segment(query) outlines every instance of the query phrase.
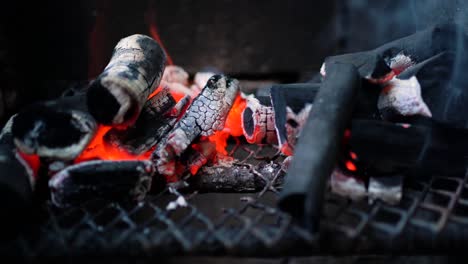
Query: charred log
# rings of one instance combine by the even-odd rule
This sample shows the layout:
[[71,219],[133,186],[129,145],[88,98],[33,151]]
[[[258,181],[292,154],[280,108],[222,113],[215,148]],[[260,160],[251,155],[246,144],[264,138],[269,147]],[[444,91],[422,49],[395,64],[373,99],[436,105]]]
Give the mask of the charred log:
[[128,126],[134,124],[148,97],[158,86],[163,73],[166,61],[166,56],[163,50],[158,43],[149,37],[137,34],[125,38],[119,41],[114,50],[112,58],[102,74],[92,83],[87,95],[87,103],[91,114],[95,117],[98,122],[109,125],[119,125]]
[[93,137],[97,129],[97,125],[94,119],[87,111],[85,94],[81,94],[73,96],[61,98],[53,101],[42,102],[34,104],[26,108],[17,115],[12,126],[12,132],[15,144],[21,151],[27,154],[36,154],[43,158],[65,160],[71,160],[77,157],[83,150]]
[[326,184],[337,160],[337,156],[340,145],[336,141],[343,136],[345,128],[350,120],[354,105],[357,91],[360,86],[360,78],[355,67],[349,64],[336,63],[329,66],[327,75],[316,97],[312,110],[304,127],[295,152],[295,156],[291,163],[283,189],[280,195],[279,206],[304,222],[312,232],[316,232],[318,227]]
[[221,75],[214,75],[208,82],[203,90],[193,101],[185,113],[175,126],[158,145],[151,158],[156,165],[160,174],[168,176],[173,175],[175,170],[174,160],[178,157],[186,150],[194,140],[200,136],[210,136],[216,131],[223,129],[225,121],[239,90],[238,85],[238,81]]
[[154,170],[151,162],[145,161],[89,161],[70,166],[58,173],[50,179],[49,184],[51,192],[51,199],[55,206],[62,207],[75,206],[87,201],[98,198],[118,200],[127,199],[139,201],[144,198],[151,186],[152,177]]
[[112,129],[105,135],[106,142],[125,149],[131,153],[136,154],[141,154],[151,149],[164,135],[170,131],[175,123],[177,116],[172,116],[171,111],[176,104],[168,89],[164,89],[148,100],[135,124],[126,130]]

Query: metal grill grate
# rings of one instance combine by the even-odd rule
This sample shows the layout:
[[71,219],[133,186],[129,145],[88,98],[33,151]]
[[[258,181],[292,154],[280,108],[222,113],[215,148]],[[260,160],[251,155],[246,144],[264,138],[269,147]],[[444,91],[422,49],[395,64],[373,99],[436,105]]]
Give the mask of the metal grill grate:
[[[390,206],[379,202],[369,205],[367,201],[351,202],[328,192],[319,236],[314,236],[293,221],[291,217],[275,207],[279,176],[270,180],[263,178],[266,183],[263,191],[254,194],[224,193],[210,193],[202,194],[192,191],[181,194],[168,189],[152,195],[139,204],[109,202],[102,200],[91,201],[79,207],[61,211],[47,204],[44,208],[48,219],[38,229],[23,235],[4,249],[29,256],[44,255],[117,255],[163,255],[188,254],[192,255],[223,254],[247,256],[310,255],[318,253],[377,253],[381,252],[410,253],[424,252],[431,253],[463,250],[463,244],[468,241],[468,191],[467,176],[453,177],[438,176],[426,181],[410,178],[405,181],[403,199],[398,206]],[[272,160],[281,161],[282,157],[274,154],[270,149],[242,146],[234,153],[246,164],[255,164],[262,160]],[[171,210],[166,209],[168,203],[175,200],[180,196],[184,196],[189,205]]]

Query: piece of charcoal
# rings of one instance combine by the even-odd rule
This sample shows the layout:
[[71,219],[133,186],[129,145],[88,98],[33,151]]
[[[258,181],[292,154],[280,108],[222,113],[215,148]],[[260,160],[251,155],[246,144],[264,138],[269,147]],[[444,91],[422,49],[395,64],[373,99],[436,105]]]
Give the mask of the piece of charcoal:
[[288,132],[286,128],[288,117],[288,106],[293,112],[298,113],[308,104],[312,104],[320,86],[320,84],[310,83],[304,83],[302,84],[283,84],[273,85],[270,89],[270,96],[275,118],[275,125],[280,149],[285,150],[284,152],[292,152],[292,150],[286,151],[288,147]]
[[261,105],[259,101],[255,98],[248,97],[247,100],[247,104],[241,115],[241,123],[244,136],[249,143],[254,144],[277,144],[277,136],[275,126],[274,113],[272,107]]
[[98,198],[117,200],[128,199],[136,201],[142,200],[150,189],[154,168],[151,162],[147,161],[105,161],[97,160],[84,162],[68,167],[55,175],[49,180],[49,185],[51,192],[51,199],[54,205],[61,207],[77,206],[84,202]]
[[158,141],[170,131],[175,123],[177,116],[172,116],[171,111],[176,104],[175,100],[171,95],[167,87],[148,100],[135,124],[127,129],[123,130],[116,128],[111,129],[105,136],[105,141],[115,146],[123,148],[129,152],[135,154],[140,154],[146,152],[156,145]]
[[36,179],[34,173],[27,163],[16,150],[13,141],[13,137],[11,131],[13,121],[15,116],[11,117],[2,130],[0,136],[0,206],[6,213],[0,220],[0,232],[2,235],[0,240],[8,239],[15,235],[32,216],[31,210],[33,205],[33,192]]
[[97,128],[96,120],[88,113],[86,105],[86,94],[82,93],[73,96],[60,98],[56,100],[37,103],[25,108],[17,114],[12,126],[12,132],[15,144],[19,150],[27,154],[36,154],[43,158],[63,160],[72,160],[78,156],[84,149],[93,137]]
[[329,64],[334,62],[349,63],[355,65],[362,77],[378,82],[386,82],[401,72],[413,65],[419,63],[440,53],[446,51],[456,51],[460,36],[465,39],[467,38],[463,32],[463,29],[453,24],[439,24],[411,35],[388,43],[373,50],[328,57],[322,66],[321,73],[324,77],[327,73]]
[[366,171],[370,175],[395,174],[406,172],[414,172],[423,177],[429,177],[435,173],[449,174],[456,173],[464,173],[468,159],[468,130],[441,123],[425,117],[413,117],[406,123],[394,123],[386,121],[373,120],[353,119],[351,127],[351,136],[349,140],[349,146],[359,159],[359,168]]
[[164,71],[166,60],[166,55],[163,50],[157,42],[148,36],[136,34],[122,39],[119,41],[114,49],[112,57],[109,63],[104,70],[91,85],[87,94],[87,102],[90,112],[100,124],[112,125],[129,126],[134,124],[149,96],[158,86]]
[[369,179],[368,192],[369,198],[369,202],[372,203],[377,200],[381,200],[391,205],[397,205],[401,200],[402,196],[403,176],[401,175],[391,175],[393,176],[371,177]]
[[336,63],[329,65],[327,74],[314,100],[314,104],[303,129],[295,150],[295,155],[288,171],[278,204],[281,209],[290,213],[307,226],[313,233],[318,230],[319,223],[326,185],[335,165],[340,147],[340,141],[349,122],[356,102],[356,94],[361,85],[361,79],[355,67],[350,64]]
[[189,187],[201,192],[253,192],[262,190],[269,182],[273,180],[278,173],[280,173],[273,184],[273,187],[278,187],[282,185],[284,173],[280,172],[281,168],[281,164],[273,162],[263,162],[253,167],[248,166],[236,163],[236,160],[232,159],[228,160],[222,160],[217,164],[210,166],[203,166],[195,177],[191,177],[188,181]]
[[235,99],[239,92],[239,83],[236,79],[232,79],[222,75],[216,75],[210,78],[202,92],[194,99],[184,114],[174,127],[161,141],[157,146],[151,157],[152,161],[155,163],[159,173],[166,176],[173,176],[175,172],[175,159],[180,156],[190,145],[194,140],[200,136],[210,136],[216,131],[223,130],[225,121]]

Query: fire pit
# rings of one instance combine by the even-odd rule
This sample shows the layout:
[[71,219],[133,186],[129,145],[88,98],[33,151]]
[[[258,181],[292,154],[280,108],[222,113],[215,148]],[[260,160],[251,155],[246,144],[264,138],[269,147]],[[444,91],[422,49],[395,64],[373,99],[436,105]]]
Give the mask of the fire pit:
[[[1,203],[10,212],[0,227],[8,234],[0,248],[0,252],[36,256],[60,255],[87,256],[96,255],[117,256],[229,255],[259,257],[325,254],[366,254],[393,253],[400,254],[461,252],[468,225],[467,167],[468,147],[466,79],[460,74],[468,65],[464,51],[468,44],[465,26],[449,22],[437,24],[369,50],[326,57],[313,80],[273,82],[247,89],[241,75],[224,73],[216,68],[203,69],[191,75],[173,61],[162,42],[154,23],[148,22],[148,34],[130,34],[117,41],[107,65],[87,81],[81,81],[57,97],[35,102],[22,108],[7,121],[0,135],[0,173]],[[146,22],[155,20],[154,6],[150,3],[145,16]],[[98,43],[99,23],[89,40]]]

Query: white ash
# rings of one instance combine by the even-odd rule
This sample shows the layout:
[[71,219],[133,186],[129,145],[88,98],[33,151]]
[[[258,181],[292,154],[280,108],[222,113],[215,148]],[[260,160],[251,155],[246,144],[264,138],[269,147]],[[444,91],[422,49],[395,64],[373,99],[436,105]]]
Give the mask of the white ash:
[[173,65],[170,65],[165,68],[162,78],[162,82],[163,81],[170,83],[178,83],[183,85],[186,86],[188,85],[188,81],[189,75],[182,67]]
[[367,193],[366,187],[364,182],[350,174],[346,173],[339,168],[335,168],[332,173],[330,181],[331,191],[341,196],[349,198],[352,200],[361,200],[366,197]]
[[193,84],[191,87],[192,90],[197,91],[201,91],[211,77],[215,75],[215,73],[211,72],[197,72],[194,77]]
[[[273,107],[263,106],[256,98],[252,97],[247,97],[247,104],[245,109],[241,116],[241,123],[244,135],[247,141],[252,144],[278,144],[274,115]],[[253,118],[252,119],[253,126],[252,130],[253,132],[249,135],[248,130],[245,126],[249,123],[245,118]],[[252,116],[246,117],[246,110],[248,109],[252,112]]]
[[401,201],[403,189],[402,187],[403,183],[403,176],[399,175],[394,175],[387,177],[370,177],[369,182],[368,190],[369,198],[369,203],[372,203],[377,200],[381,200],[391,205],[397,204]]
[[395,73],[396,74],[398,74],[402,72],[411,66],[413,66],[415,63],[411,57],[407,55],[405,55],[402,51],[395,56],[390,58],[386,58],[384,59],[386,63]]
[[381,111],[389,110],[403,116],[422,115],[422,116],[431,117],[432,115],[431,111],[423,100],[421,94],[421,87],[416,77],[414,76],[406,80],[402,80],[395,78],[386,83],[378,99],[378,109]]

